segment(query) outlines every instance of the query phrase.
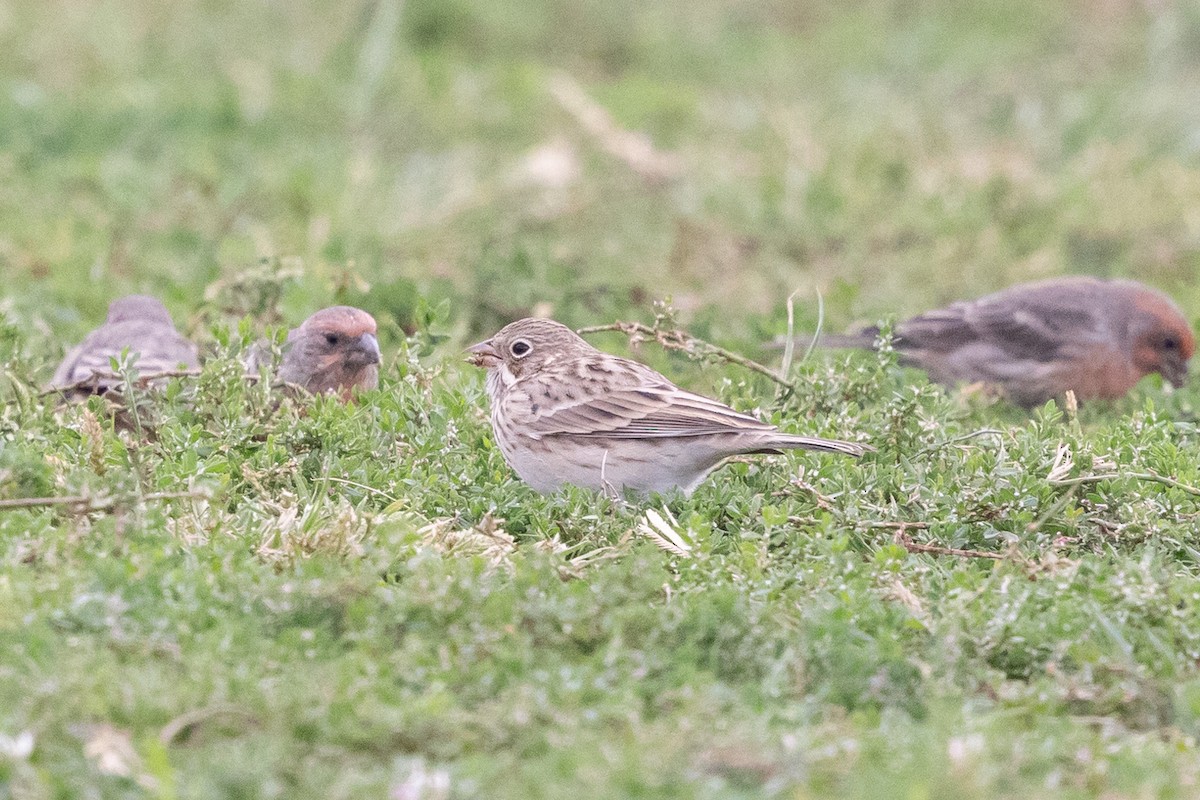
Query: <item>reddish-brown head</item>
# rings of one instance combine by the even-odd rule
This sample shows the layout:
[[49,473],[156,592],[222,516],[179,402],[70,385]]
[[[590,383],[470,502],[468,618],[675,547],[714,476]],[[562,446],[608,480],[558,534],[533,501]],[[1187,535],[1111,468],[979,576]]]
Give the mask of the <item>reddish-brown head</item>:
[[363,310],[346,306],[336,306],[321,310],[311,316],[288,336],[288,350],[280,370],[280,377],[287,382],[300,385],[313,393],[337,392],[345,398],[353,388],[375,388],[378,383],[378,366],[381,356],[376,334],[377,328],[374,318]]
[[1138,286],[1134,302],[1134,316],[1128,329],[1133,363],[1142,376],[1156,372],[1177,387],[1185,384],[1188,374],[1188,363],[1195,350],[1195,336],[1185,317],[1173,301],[1158,292]]

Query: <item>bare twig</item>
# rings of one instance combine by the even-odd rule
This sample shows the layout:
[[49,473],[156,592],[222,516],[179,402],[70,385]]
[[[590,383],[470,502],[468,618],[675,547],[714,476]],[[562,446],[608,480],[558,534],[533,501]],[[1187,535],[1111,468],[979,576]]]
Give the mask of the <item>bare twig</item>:
[[[818,508],[828,511],[834,510],[834,498],[823,494],[817,490],[814,486],[803,480],[803,475],[789,482],[789,487],[793,487],[807,493],[812,496]],[[785,496],[791,493],[788,491],[773,492],[771,496]]]
[[859,526],[869,529],[881,529],[905,531],[910,530],[925,530],[929,528],[929,524],[924,522],[902,521],[868,521]]
[[[817,319],[816,326],[811,339],[805,351],[802,361],[807,361],[811,356],[818,344],[823,330],[824,320],[824,310],[823,297],[819,290],[816,292],[817,298]],[[789,304],[789,338],[792,334],[791,325],[791,309]]]
[[169,721],[160,731],[159,738],[162,743],[170,745],[202,724],[219,717],[228,717],[239,719],[244,727],[246,723],[254,722],[255,718],[251,712],[245,708],[232,705],[219,705],[210,707],[195,709],[186,712]]
[[955,555],[960,558],[977,559],[990,559],[996,561],[1004,560],[1004,553],[989,553],[985,551],[967,551],[954,547],[943,547],[939,545],[921,545],[917,542],[912,541],[912,536],[908,535],[908,530],[913,529],[923,530],[930,527],[924,523],[902,522],[890,524],[886,523],[872,525],[872,528],[886,528],[893,527],[897,530],[891,540],[910,553],[929,553],[933,555]]
[[[109,372],[95,372],[82,379],[71,384],[51,387],[39,393],[38,397],[43,397],[74,392],[81,390],[88,390],[94,392],[102,388],[106,390],[110,387],[104,384],[122,385],[127,383],[126,376]],[[138,386],[146,386],[158,380],[180,377],[195,377],[200,375],[201,371],[196,368],[186,370],[174,370],[140,374],[131,384]]]
[[[109,510],[117,506],[121,498],[81,495],[67,496],[0,499],[0,511],[32,508],[62,506],[82,507],[77,510],[88,512]],[[181,499],[210,499],[211,493],[204,491],[183,491],[181,492],[160,492],[143,494],[134,498],[146,501]]]
[[782,357],[779,373],[780,377],[786,380],[791,368],[794,355],[794,299],[799,290],[795,290],[787,299],[786,303],[787,325],[787,338]]
[[357,488],[380,497],[386,500],[390,503],[396,503],[398,499],[388,493],[365,484],[358,482],[333,476],[325,476],[325,480]]
[[1071,487],[1058,498],[1043,512],[1033,521],[1026,526],[1026,534],[1032,534],[1037,533],[1046,522],[1054,517],[1073,500],[1078,487],[1077,485]]
[[1121,478],[1157,483],[1172,488],[1178,489],[1193,496],[1200,497],[1200,488],[1189,485],[1169,477],[1153,472],[1127,472],[1123,473],[1098,474],[1066,479],[1048,480],[1051,485],[1060,486],[1072,486],[1095,483]]
[[577,332],[582,335],[603,332],[623,332],[632,339],[643,337],[652,339],[665,349],[682,351],[695,356],[712,356],[737,365],[766,377],[789,391],[794,391],[794,384],[778,375],[767,367],[746,357],[692,336],[681,330],[665,330],[636,322],[619,322],[581,328]]
[[970,558],[978,558],[994,560],[1005,560],[1006,554],[984,551],[944,547],[939,545],[923,544],[915,542],[909,534],[909,530],[928,530],[928,523],[903,521],[871,521],[861,526],[870,529],[883,529],[894,530],[893,541],[911,553],[922,553]]
[[994,429],[982,429],[953,437],[933,444],[919,451],[918,456],[922,456],[930,454],[948,446],[979,437],[991,435],[1001,437],[1005,435],[1005,431]]
[[1006,554],[974,550],[950,548],[934,545],[915,543],[905,531],[902,529],[897,531],[894,537],[894,541],[905,548],[909,552],[972,558],[978,558],[996,560],[1004,560]]

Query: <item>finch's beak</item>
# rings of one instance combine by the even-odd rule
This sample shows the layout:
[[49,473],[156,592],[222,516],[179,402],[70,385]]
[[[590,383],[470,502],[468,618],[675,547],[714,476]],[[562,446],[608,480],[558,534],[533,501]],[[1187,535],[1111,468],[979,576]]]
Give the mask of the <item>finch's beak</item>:
[[377,339],[375,335],[370,333],[365,333],[359,337],[356,345],[353,351],[353,357],[356,362],[365,365],[375,365],[381,363],[381,353]]
[[1160,368],[1161,373],[1165,379],[1177,388],[1181,388],[1185,385],[1188,375],[1188,363],[1180,354],[1163,358]]
[[501,360],[500,356],[489,339],[471,346],[465,350],[468,354],[467,361],[475,366],[487,368],[491,368],[499,364]]

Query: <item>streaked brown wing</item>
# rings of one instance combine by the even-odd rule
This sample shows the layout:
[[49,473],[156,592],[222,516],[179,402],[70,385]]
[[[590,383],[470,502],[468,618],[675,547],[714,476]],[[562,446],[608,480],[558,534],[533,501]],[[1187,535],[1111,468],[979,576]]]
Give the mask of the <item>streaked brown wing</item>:
[[580,376],[588,373],[558,372],[525,380],[506,396],[507,411],[514,423],[529,435],[539,437],[563,434],[612,438],[652,438],[696,436],[752,430],[773,430],[772,426],[734,410],[715,400],[679,389],[657,373],[642,365],[621,360],[621,369],[593,380]]
[[955,304],[917,316],[897,326],[897,342],[902,348],[944,352],[959,349],[974,343],[985,343],[996,347],[1010,358],[1048,361],[1057,357],[1064,346],[1076,345],[1081,337],[1096,331],[1098,323],[1092,309],[1070,302],[1070,298],[1029,292]]

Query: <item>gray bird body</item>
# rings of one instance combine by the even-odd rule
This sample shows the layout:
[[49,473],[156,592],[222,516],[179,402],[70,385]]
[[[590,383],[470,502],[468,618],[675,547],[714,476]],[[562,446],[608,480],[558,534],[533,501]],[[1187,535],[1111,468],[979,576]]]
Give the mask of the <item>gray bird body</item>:
[[136,368],[142,376],[182,369],[193,369],[199,366],[197,346],[177,332],[165,307],[155,298],[135,295],[119,299],[111,304],[106,322],[86,336],[82,343],[69,351],[58,367],[50,383],[51,388],[64,389],[77,386],[80,393],[109,390],[118,383],[112,372],[112,360],[127,350],[134,356]]
[[[1035,406],[1071,389],[1082,399],[1122,397],[1142,376],[1156,371],[1178,386],[1187,378],[1187,361],[1194,347],[1194,336],[1176,305],[1162,294],[1133,281],[1072,277],[1015,286],[974,300],[960,301],[895,324],[893,341],[903,363],[924,369],[932,380],[946,385],[981,382],[999,387],[1010,400],[1022,406]],[[879,329],[871,328],[850,335],[822,337],[823,346],[871,348]]]

